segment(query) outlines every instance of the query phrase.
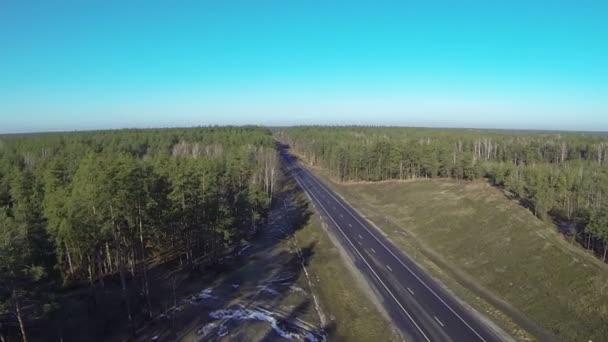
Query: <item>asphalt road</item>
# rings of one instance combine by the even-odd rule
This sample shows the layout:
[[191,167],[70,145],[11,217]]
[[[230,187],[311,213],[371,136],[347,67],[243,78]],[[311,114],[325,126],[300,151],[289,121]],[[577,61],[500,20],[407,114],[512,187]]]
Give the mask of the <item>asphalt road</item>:
[[288,153],[286,149],[280,149],[280,154],[287,167],[289,173],[296,179],[300,186],[308,195],[317,211],[326,218],[328,224],[345,248],[352,256],[357,267],[372,284],[393,321],[409,341],[502,341],[497,335],[459,302],[449,294],[423,270],[356,212],[353,208],[315,176],[299,164],[296,158]]

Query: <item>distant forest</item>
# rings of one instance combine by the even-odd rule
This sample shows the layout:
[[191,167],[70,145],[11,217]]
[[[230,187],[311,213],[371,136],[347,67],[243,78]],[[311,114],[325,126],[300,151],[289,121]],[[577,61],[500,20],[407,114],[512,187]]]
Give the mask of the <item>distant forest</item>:
[[60,292],[63,287],[88,286],[93,294],[104,287],[104,280],[116,277],[120,279],[124,311],[123,322],[128,320],[134,332],[133,311],[142,308],[150,315],[161,308],[151,308],[147,268],[162,261],[173,260],[184,267],[211,265],[227,254],[235,253],[243,240],[252,235],[267,216],[278,171],[275,143],[269,130],[257,127],[204,127],[206,128],[128,130],[0,136],[0,337],[2,341],[16,336],[27,341],[29,324],[36,318],[45,317],[54,321],[61,337],[62,312]]
[[484,177],[528,208],[539,218],[552,220],[566,228],[565,232],[588,249],[593,250],[606,262],[608,251],[608,136],[599,134],[552,132],[500,131],[479,130],[371,127],[337,127],[303,126],[283,129],[277,133],[280,139],[290,145],[292,149],[309,163],[329,169],[339,181],[374,181],[428,178],[448,178],[473,180]]

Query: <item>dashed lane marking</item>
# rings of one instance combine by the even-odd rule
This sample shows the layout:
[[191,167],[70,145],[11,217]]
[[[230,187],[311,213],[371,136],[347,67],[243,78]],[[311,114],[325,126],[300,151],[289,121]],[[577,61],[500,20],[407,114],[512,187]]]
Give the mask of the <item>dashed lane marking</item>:
[[[357,250],[355,246],[333,218],[328,214],[328,218],[332,221],[335,226],[340,232],[345,239],[351,246],[355,252],[365,264],[372,274],[379,282],[386,291],[392,298],[395,302],[406,315],[426,341],[431,342],[431,341],[417,323],[409,312],[404,307],[378,275],[374,269],[367,261],[363,255]],[[316,197],[314,193],[311,193],[313,197],[317,200],[320,206],[327,215],[328,211],[323,205]],[[297,176],[295,178],[298,183],[302,188],[306,188]],[[308,196],[308,191],[306,193]],[[313,200],[309,197],[311,201]],[[357,242],[361,244],[358,240]]]
[[435,316],[433,316],[436,321],[442,326],[440,327],[444,327],[444,324]]
[[[335,200],[339,202],[336,202],[361,225],[375,239],[407,270],[432,294],[441,302],[463,323],[483,342],[487,341],[449,305],[430,287],[398,257],[381,241],[373,234],[370,231],[352,212],[352,209],[349,210],[348,208],[338,201],[336,197],[320,182],[307,170],[302,168],[301,170],[306,174],[310,176],[314,182],[316,182],[319,188],[323,190],[330,196]],[[426,335],[418,328],[427,341],[430,341]],[[404,312],[408,312],[404,310]]]

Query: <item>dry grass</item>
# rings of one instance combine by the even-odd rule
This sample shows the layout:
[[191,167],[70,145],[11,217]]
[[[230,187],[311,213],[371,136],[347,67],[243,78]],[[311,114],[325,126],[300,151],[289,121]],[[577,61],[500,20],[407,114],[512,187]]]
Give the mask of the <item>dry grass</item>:
[[[555,227],[536,218],[529,211],[508,199],[498,190],[484,182],[465,182],[449,180],[423,180],[415,182],[386,182],[375,184],[332,184],[345,198],[388,234],[390,238],[407,252],[416,257],[420,248],[427,249],[436,259],[430,270],[462,297],[492,318],[501,318],[498,323],[520,339],[526,339],[528,335],[517,331],[508,317],[523,313],[520,318],[526,317],[538,323],[562,340],[569,341],[605,341],[608,337],[608,267],[579,248],[570,244],[556,232]],[[492,313],[496,308],[483,302],[483,295],[463,283],[464,277],[496,299],[506,300],[515,310],[506,314]],[[407,231],[408,238],[398,231]],[[465,286],[470,292],[461,291]]]
[[[348,267],[339,250],[334,244],[322,227],[320,219],[317,215],[313,215],[305,226],[296,232],[295,236],[299,246],[306,246],[315,245],[314,253],[309,259],[307,268],[321,303],[322,309],[328,320],[329,332],[329,339],[333,341],[390,341],[397,340],[398,336],[387,319],[382,315],[359,283],[354,274],[350,272]],[[306,200],[302,192],[297,192],[295,200],[301,202]]]

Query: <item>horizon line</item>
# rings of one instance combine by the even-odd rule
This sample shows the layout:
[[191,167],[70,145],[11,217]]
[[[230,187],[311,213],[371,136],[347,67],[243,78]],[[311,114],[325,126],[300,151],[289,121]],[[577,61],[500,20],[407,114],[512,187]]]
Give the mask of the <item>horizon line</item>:
[[271,125],[245,123],[241,124],[213,124],[162,126],[151,126],[147,127],[137,126],[112,127],[100,128],[90,128],[66,130],[23,131],[0,132],[0,137],[24,135],[49,134],[76,133],[86,133],[116,131],[129,130],[155,130],[176,129],[236,127],[259,127],[272,129],[277,128],[308,127],[326,127],[343,128],[350,127],[354,128],[358,127],[365,128],[407,128],[418,129],[441,130],[466,130],[489,131],[523,132],[536,133],[556,133],[579,134],[588,134],[597,135],[608,134],[608,130],[586,130],[564,129],[520,128],[479,127],[455,126],[429,126],[405,125],[383,124],[303,124],[281,125]]

